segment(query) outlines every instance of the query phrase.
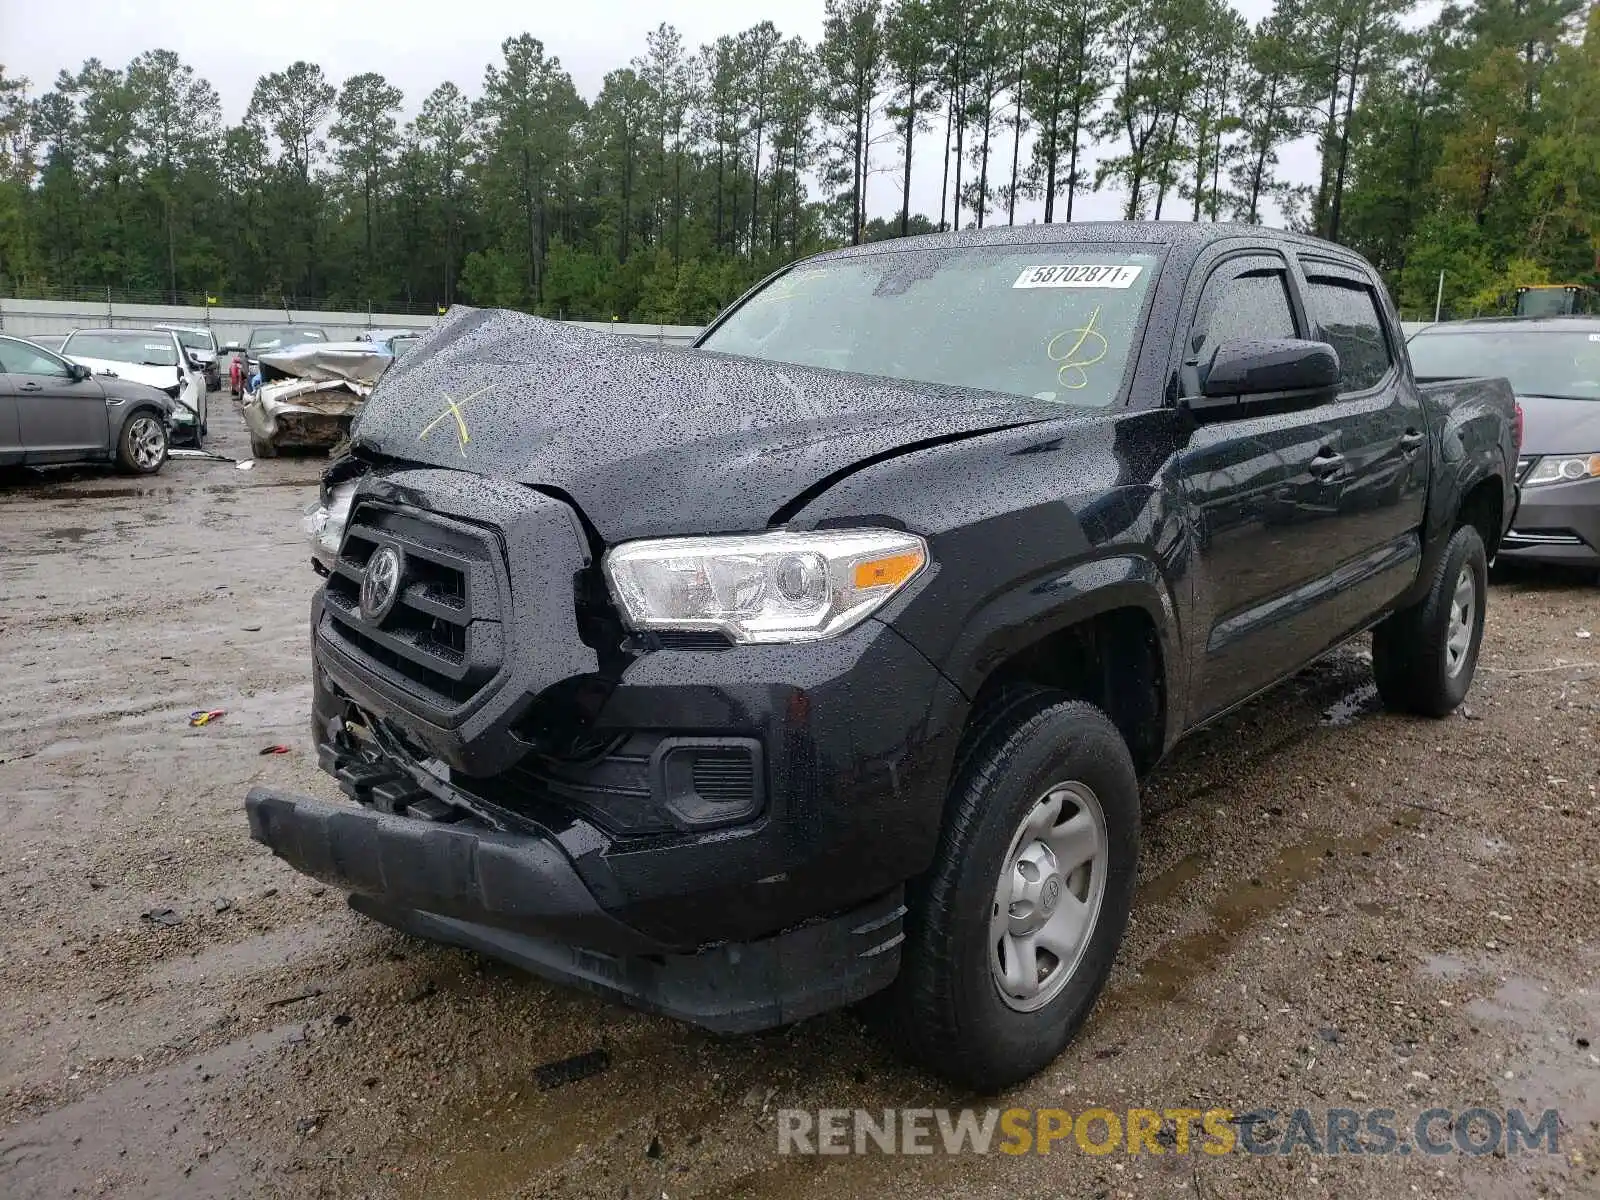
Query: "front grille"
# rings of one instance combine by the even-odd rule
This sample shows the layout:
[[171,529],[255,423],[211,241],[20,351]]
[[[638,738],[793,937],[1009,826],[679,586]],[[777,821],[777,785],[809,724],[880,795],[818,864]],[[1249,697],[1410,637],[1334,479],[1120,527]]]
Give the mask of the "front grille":
[[[467,703],[499,671],[503,648],[500,619],[500,551],[493,533],[461,522],[366,503],[352,514],[339,557],[325,587],[323,635],[378,677],[432,705],[452,708]],[[360,605],[361,583],[372,555],[384,544],[397,547],[404,559],[400,590],[390,611],[375,622],[363,615]]]

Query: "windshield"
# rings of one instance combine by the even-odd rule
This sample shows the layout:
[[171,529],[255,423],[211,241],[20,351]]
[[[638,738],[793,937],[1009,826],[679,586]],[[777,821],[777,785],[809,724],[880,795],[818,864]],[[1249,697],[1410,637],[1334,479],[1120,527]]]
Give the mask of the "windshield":
[[209,352],[213,350],[213,344],[209,335],[203,332],[187,330],[176,330],[175,332],[182,343],[185,347]]
[[62,353],[70,357],[90,358],[142,365],[172,367],[178,365],[178,351],[170,335],[132,331],[72,333],[62,348]]
[[779,277],[735,311],[701,343],[701,348],[760,359],[1031,397],[1076,406],[1104,406],[1115,400],[1148,291],[1161,263],[1157,254],[1106,245],[1077,245],[896,251],[801,265]]
[[407,335],[394,337],[390,342],[391,352],[398,358],[408,351],[420,340],[419,336]]
[[287,326],[283,327],[262,327],[252,331],[248,345],[249,350],[272,350],[312,342],[324,342],[328,340],[325,333],[319,328],[299,326]]
[[1408,345],[1414,368],[1418,378],[1442,378],[1480,376],[1506,376],[1517,394],[1600,400],[1600,322],[1595,323],[1595,332],[1501,328],[1419,333]]

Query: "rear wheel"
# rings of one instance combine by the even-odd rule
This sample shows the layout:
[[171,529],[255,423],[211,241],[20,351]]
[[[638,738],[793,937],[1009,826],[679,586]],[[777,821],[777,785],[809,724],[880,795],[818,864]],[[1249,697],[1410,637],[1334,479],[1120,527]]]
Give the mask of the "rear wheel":
[[910,1055],[930,1070],[979,1091],[993,1091],[1029,1077],[1056,1059],[1089,1014],[1109,974],[1131,907],[1139,838],[1139,790],[1131,758],[1118,731],[1100,709],[1043,688],[1008,694],[977,723],[959,762],[935,866],[911,889],[903,967],[888,1001],[893,1033]]
[[250,440],[253,457],[260,459],[273,458],[277,456],[277,449],[269,442],[261,440],[252,434]]
[[164,425],[159,417],[148,411],[140,411],[132,416],[125,424],[119,437],[116,455],[118,466],[129,473],[150,474],[158,471],[167,459],[168,441]]
[[1381,698],[1392,709],[1436,717],[1450,714],[1465,698],[1474,676],[1483,633],[1487,596],[1487,558],[1480,533],[1470,525],[1455,530],[1436,569],[1427,595],[1414,605],[1390,616],[1373,631],[1373,672]]

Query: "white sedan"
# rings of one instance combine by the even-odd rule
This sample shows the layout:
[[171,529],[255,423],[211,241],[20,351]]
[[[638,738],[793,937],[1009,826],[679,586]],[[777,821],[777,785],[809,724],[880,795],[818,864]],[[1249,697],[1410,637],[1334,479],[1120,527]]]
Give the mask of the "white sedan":
[[202,367],[188,353],[177,334],[170,330],[116,329],[79,329],[69,334],[61,346],[61,356],[87,367],[97,375],[120,378],[153,386],[166,393],[175,403],[171,421],[173,438],[191,441],[198,448],[207,430],[206,411],[207,388]]

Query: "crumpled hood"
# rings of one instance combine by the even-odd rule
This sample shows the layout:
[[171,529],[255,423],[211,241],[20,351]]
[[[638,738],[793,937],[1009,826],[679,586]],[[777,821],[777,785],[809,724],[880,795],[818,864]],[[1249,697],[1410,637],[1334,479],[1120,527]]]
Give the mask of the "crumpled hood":
[[1577,400],[1538,396],[1523,396],[1518,398],[1524,413],[1524,437],[1522,452],[1525,456],[1540,456],[1554,454],[1587,454],[1600,453],[1600,400]]
[[916,444],[1062,417],[1062,407],[1046,402],[923,384],[910,384],[698,351],[662,348],[640,340],[506,311],[456,308],[384,374],[352,430],[354,446],[388,457],[556,489],[570,496],[609,544],[641,536],[742,531],[764,527],[779,509],[812,486],[865,459],[891,454]]
[[259,361],[269,382],[273,374],[318,382],[347,381],[363,385],[374,384],[393,361],[393,356],[385,349],[371,343],[349,342],[345,343],[306,343],[284,349],[262,352]]
[[180,383],[176,366],[155,366],[89,357],[68,353],[65,357],[91,369],[96,376],[113,375],[120,379],[127,380],[164,390]]

